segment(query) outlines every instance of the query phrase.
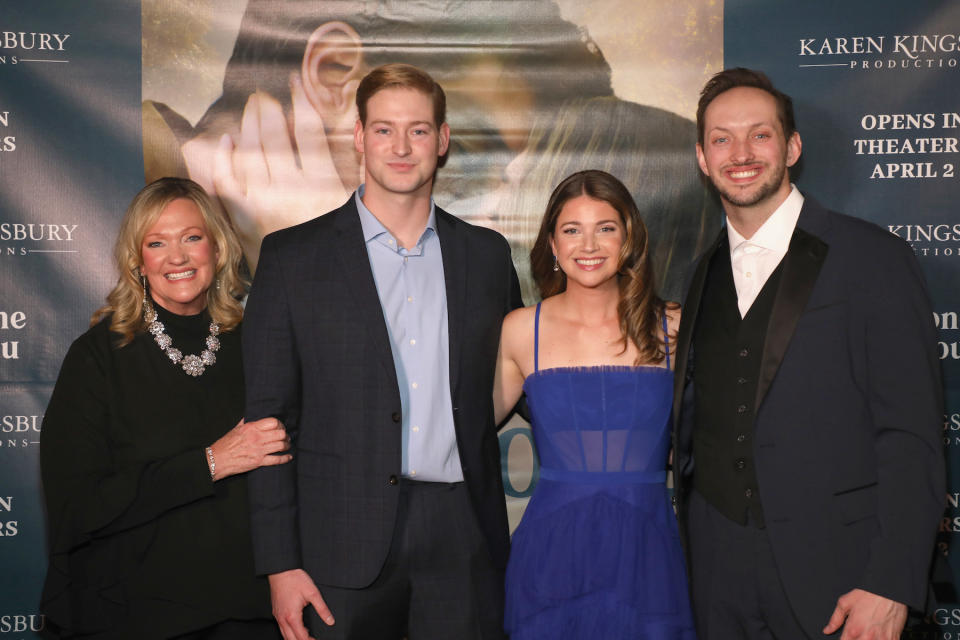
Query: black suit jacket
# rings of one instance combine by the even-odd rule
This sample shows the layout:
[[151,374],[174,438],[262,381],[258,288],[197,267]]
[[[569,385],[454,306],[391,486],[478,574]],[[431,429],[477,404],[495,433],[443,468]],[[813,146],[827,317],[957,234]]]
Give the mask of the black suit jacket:
[[[901,239],[865,221],[828,211],[807,197],[785,258],[764,345],[756,401],[757,411],[753,452],[768,534],[786,592],[799,620],[813,637],[819,637],[840,595],[858,587],[918,608],[923,606],[937,523],[944,509],[945,477],[942,443],[942,395],[936,334],[929,297],[913,251]],[[674,406],[674,471],[682,528],[685,524],[685,500],[696,463],[692,456],[695,351],[691,345],[708,266],[716,244],[700,261],[688,291],[679,333]]]
[[[247,388],[246,419],[275,416],[285,424],[293,442],[293,462],[257,470],[249,478],[256,571],[267,574],[302,567],[319,583],[354,588],[366,587],[377,577],[387,555],[395,524],[401,468],[401,403],[388,333],[365,245],[353,196],[342,208],[303,224],[268,235],[263,241],[257,273],[246,307],[243,340],[244,367]],[[450,379],[455,428],[462,467],[480,529],[484,532],[495,566],[505,566],[509,539],[492,402],[492,386],[502,318],[522,303],[508,245],[502,236],[488,229],[472,227],[436,207],[437,233],[441,244],[448,309]]]

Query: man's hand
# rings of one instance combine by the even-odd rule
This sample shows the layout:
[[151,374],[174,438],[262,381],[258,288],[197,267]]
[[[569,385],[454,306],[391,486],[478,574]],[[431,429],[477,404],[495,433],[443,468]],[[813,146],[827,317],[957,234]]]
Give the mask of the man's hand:
[[312,605],[323,621],[331,627],[334,623],[334,618],[310,576],[303,569],[294,569],[268,576],[270,588],[273,614],[277,622],[284,640],[313,640],[303,622],[303,610],[308,605]]
[[908,606],[861,589],[855,589],[839,597],[835,609],[827,625],[823,630],[823,634],[832,634],[843,626],[842,640],[898,640],[906,622]]

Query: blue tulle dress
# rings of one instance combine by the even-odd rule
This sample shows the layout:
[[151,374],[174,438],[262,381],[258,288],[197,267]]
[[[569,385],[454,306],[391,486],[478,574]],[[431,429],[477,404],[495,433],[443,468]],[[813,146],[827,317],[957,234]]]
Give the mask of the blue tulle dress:
[[506,578],[505,628],[513,640],[608,639],[695,640],[685,570],[676,521],[665,484],[673,378],[667,354],[666,366],[618,366],[539,369],[538,349],[540,305],[536,306],[534,358],[535,370],[524,382],[540,464],[540,481],[513,536]]

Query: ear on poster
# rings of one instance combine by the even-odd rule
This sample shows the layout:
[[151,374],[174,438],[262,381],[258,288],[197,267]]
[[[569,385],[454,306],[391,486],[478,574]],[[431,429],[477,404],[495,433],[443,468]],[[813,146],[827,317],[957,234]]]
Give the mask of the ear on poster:
[[362,43],[359,34],[348,24],[338,21],[331,21],[323,24],[313,31],[305,48],[301,68],[301,75],[304,92],[325,123],[338,121],[355,109],[355,96],[357,87],[364,73]]

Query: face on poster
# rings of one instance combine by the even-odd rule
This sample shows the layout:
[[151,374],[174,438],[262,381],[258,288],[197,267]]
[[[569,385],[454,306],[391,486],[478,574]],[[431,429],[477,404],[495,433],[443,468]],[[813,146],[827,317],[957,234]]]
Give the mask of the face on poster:
[[591,167],[610,171],[631,188],[654,238],[661,293],[677,298],[684,269],[718,225],[715,203],[699,177],[692,153],[695,138],[692,120],[699,87],[722,64],[722,5],[701,0],[636,4],[615,0],[592,3],[589,11],[573,1],[533,0],[446,2],[321,2],[302,0],[236,0],[224,3],[197,2],[190,8],[147,0],[143,2],[145,167],[148,179],[168,174],[190,176],[219,197],[239,230],[249,264],[255,268],[260,240],[268,232],[301,222],[340,206],[363,179],[362,156],[352,147],[357,82],[373,67],[388,62],[407,62],[427,70],[447,91],[451,146],[437,175],[435,194],[438,204],[465,220],[497,229],[511,240],[527,303],[539,297],[529,275],[527,256],[551,189],[568,174]]
[[[450,144],[435,177],[434,195],[437,205],[470,222],[496,229],[509,239],[527,305],[540,299],[530,273],[529,256],[550,192],[567,175],[585,169],[602,169],[616,176],[629,188],[648,226],[660,295],[679,300],[686,268],[716,234],[721,218],[717,202],[700,176],[695,157],[696,129],[692,120],[700,87],[722,64],[722,3],[699,0],[635,4],[626,0],[604,0],[585,6],[571,0],[476,0],[453,2],[258,0],[181,4],[143,0],[144,157],[147,180],[169,174],[191,177],[217,196],[239,232],[249,266],[255,270],[261,240],[266,233],[311,219],[342,205],[363,179],[363,158],[354,147],[356,85],[370,69],[390,61],[413,64],[429,72],[446,91]],[[517,418],[500,433],[511,522],[515,524],[537,478],[529,427]]]

